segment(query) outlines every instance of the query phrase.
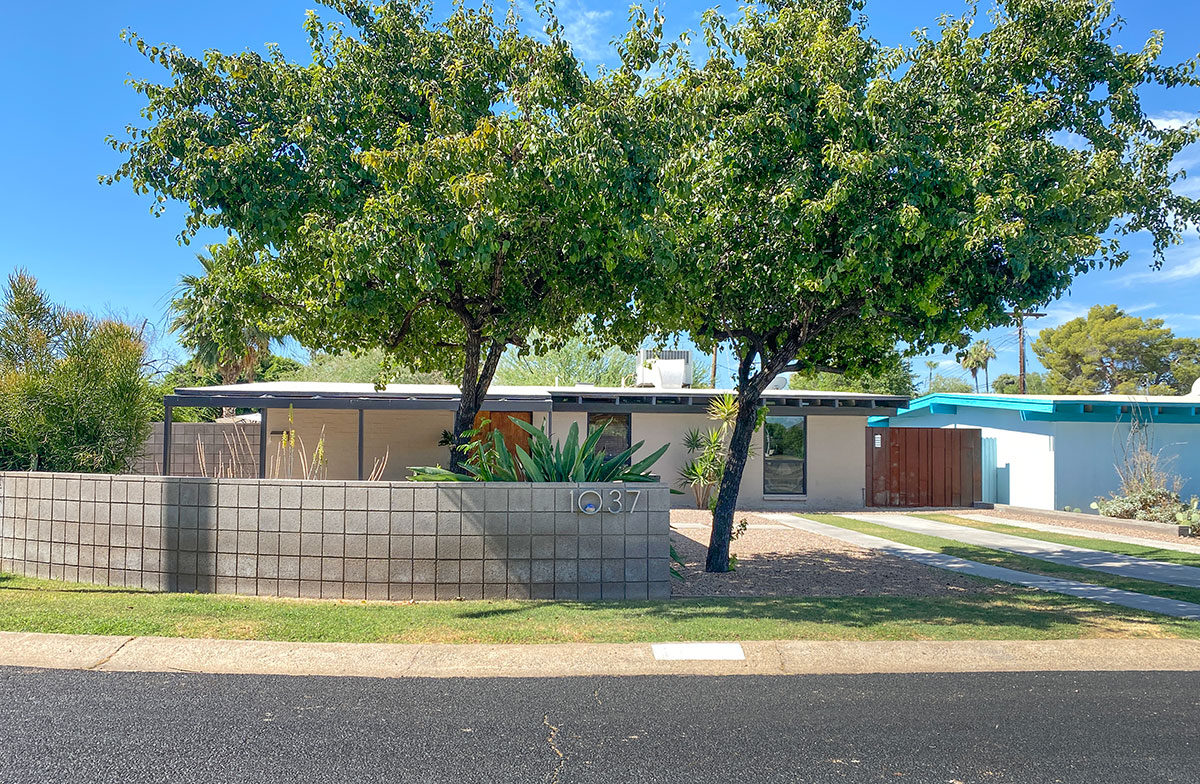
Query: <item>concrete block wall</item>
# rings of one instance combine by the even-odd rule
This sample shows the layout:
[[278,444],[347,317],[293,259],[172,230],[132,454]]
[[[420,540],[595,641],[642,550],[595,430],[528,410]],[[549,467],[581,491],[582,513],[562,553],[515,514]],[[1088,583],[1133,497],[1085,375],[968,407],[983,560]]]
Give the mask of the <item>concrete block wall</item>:
[[[2,473],[0,483],[0,571],[38,577],[161,590],[292,597],[405,600],[509,598],[518,599],[663,599],[669,597],[669,490],[664,484],[609,485],[238,480],[65,474]],[[581,497],[600,510],[593,514],[581,512]]]
[[[215,422],[177,422],[172,425],[171,475],[189,477],[211,476],[254,477],[258,475],[260,428],[257,423]],[[143,476],[158,476],[162,474],[164,423],[157,422],[130,470],[131,474]]]

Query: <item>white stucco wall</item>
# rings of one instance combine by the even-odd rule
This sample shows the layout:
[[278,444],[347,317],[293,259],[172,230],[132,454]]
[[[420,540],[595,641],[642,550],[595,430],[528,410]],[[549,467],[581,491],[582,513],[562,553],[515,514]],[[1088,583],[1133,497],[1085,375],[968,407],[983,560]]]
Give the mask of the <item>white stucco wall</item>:
[[[961,406],[956,414],[892,418],[891,427],[963,427],[980,428],[984,438],[997,438],[997,465],[1010,464],[1010,502],[1014,505],[1045,509],[1077,508],[1086,513],[1095,499],[1118,489],[1119,482],[1116,466],[1129,431],[1129,425],[1110,422],[1058,422],[1022,421],[1018,411],[979,409]],[[1182,492],[1184,499],[1200,492],[1200,424],[1159,424],[1152,426],[1153,446],[1169,464],[1171,470],[1186,480]]]
[[944,428],[964,428],[981,429],[983,438],[995,438],[997,443],[997,466],[1008,464],[1010,468],[1010,504],[1045,509],[1055,509],[1056,448],[1055,422],[1021,422],[1019,411],[974,409],[963,406],[955,415],[938,414],[895,418],[891,420],[891,427]]
[[[1065,423],[1057,423],[1057,478],[1056,508],[1067,506],[1087,511],[1094,500],[1118,489],[1119,479],[1116,466],[1122,459],[1122,447],[1129,437],[1129,425],[1113,423]],[[1185,480],[1181,494],[1186,501],[1193,494],[1200,495],[1200,424],[1170,424],[1156,423],[1150,429],[1151,449],[1160,453],[1165,468]]]

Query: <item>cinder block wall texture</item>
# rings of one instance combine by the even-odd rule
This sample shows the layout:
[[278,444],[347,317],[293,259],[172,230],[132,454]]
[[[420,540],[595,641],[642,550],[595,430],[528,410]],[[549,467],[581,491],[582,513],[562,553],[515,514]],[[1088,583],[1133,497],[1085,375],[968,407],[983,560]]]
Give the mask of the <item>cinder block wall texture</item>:
[[218,479],[0,472],[0,571],[22,575],[154,590],[293,597],[406,600],[506,598],[561,599],[660,599],[669,597],[669,489],[662,484],[607,485],[300,481]]
[[[186,423],[178,422],[172,424],[171,476],[249,478],[258,477],[260,429],[257,423],[213,422]],[[161,476],[165,427],[162,422],[156,422],[149,437],[130,469],[131,474],[145,476]]]

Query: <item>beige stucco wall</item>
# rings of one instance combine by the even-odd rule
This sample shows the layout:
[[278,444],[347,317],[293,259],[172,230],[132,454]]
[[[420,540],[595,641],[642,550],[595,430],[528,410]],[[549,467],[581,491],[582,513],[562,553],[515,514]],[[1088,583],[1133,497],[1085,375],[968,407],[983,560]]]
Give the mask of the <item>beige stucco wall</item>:
[[[411,466],[446,466],[449,461],[449,449],[438,445],[444,430],[452,429],[454,412],[443,410],[407,411],[367,410],[364,415],[364,479],[369,477],[377,461],[387,457],[382,480],[399,481],[409,478]],[[358,478],[358,411],[299,409],[293,411],[289,422],[289,412],[284,409],[269,409],[268,414],[268,478],[277,476],[274,470],[279,452],[280,430],[295,430],[310,457],[324,430],[327,480],[354,480]],[[533,422],[535,426],[543,426],[546,414],[534,411]],[[300,478],[298,460],[294,478]],[[288,478],[284,469],[278,476]]]
[[[862,508],[865,479],[865,417],[813,416],[808,418],[808,496],[765,497],[763,493],[763,433],[756,434],[742,481],[738,505],[744,508],[806,508],[816,510]],[[452,427],[452,411],[366,411],[364,423],[364,473],[369,475],[375,460],[389,453],[383,479],[395,481],[407,478],[409,466],[448,464],[448,448],[436,446],[443,430]],[[357,411],[295,410],[289,425],[287,409],[268,410],[268,477],[286,476],[286,471],[276,475],[274,468],[278,455],[279,431],[294,428],[310,456],[324,429],[327,470],[325,478],[349,480],[357,479]],[[645,456],[667,442],[671,446],[652,470],[675,489],[680,469],[690,459],[682,442],[687,430],[709,428],[713,424],[704,414],[636,413],[631,416],[632,440],[646,442],[635,458]],[[587,415],[575,412],[555,412],[549,417],[552,440],[564,440],[572,423],[578,423],[581,434],[586,432]],[[684,494],[671,494],[671,504],[676,507],[695,507],[691,491],[684,488]],[[545,426],[547,414],[534,412],[534,426]]]
[[[763,461],[764,435],[761,431],[755,435],[752,449],[745,468],[739,492],[739,506],[747,509],[766,508],[853,509],[862,507],[865,484],[865,417],[831,416],[808,417],[807,496],[765,496],[763,492]],[[695,508],[694,498],[690,490],[678,486],[679,471],[690,458],[682,443],[684,434],[691,429],[706,430],[714,425],[704,414],[632,414],[632,440],[646,442],[639,455],[645,455],[667,442],[672,445],[652,469],[671,487],[685,490],[685,495],[672,495],[673,507]]]

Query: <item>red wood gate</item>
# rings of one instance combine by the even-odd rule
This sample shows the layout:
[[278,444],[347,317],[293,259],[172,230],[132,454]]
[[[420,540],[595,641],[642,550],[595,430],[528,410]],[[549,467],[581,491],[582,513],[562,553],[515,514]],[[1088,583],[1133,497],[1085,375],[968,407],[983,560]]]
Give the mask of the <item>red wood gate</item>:
[[866,479],[866,505],[877,507],[969,507],[982,498],[981,430],[975,429],[901,428],[869,428],[867,434]]

